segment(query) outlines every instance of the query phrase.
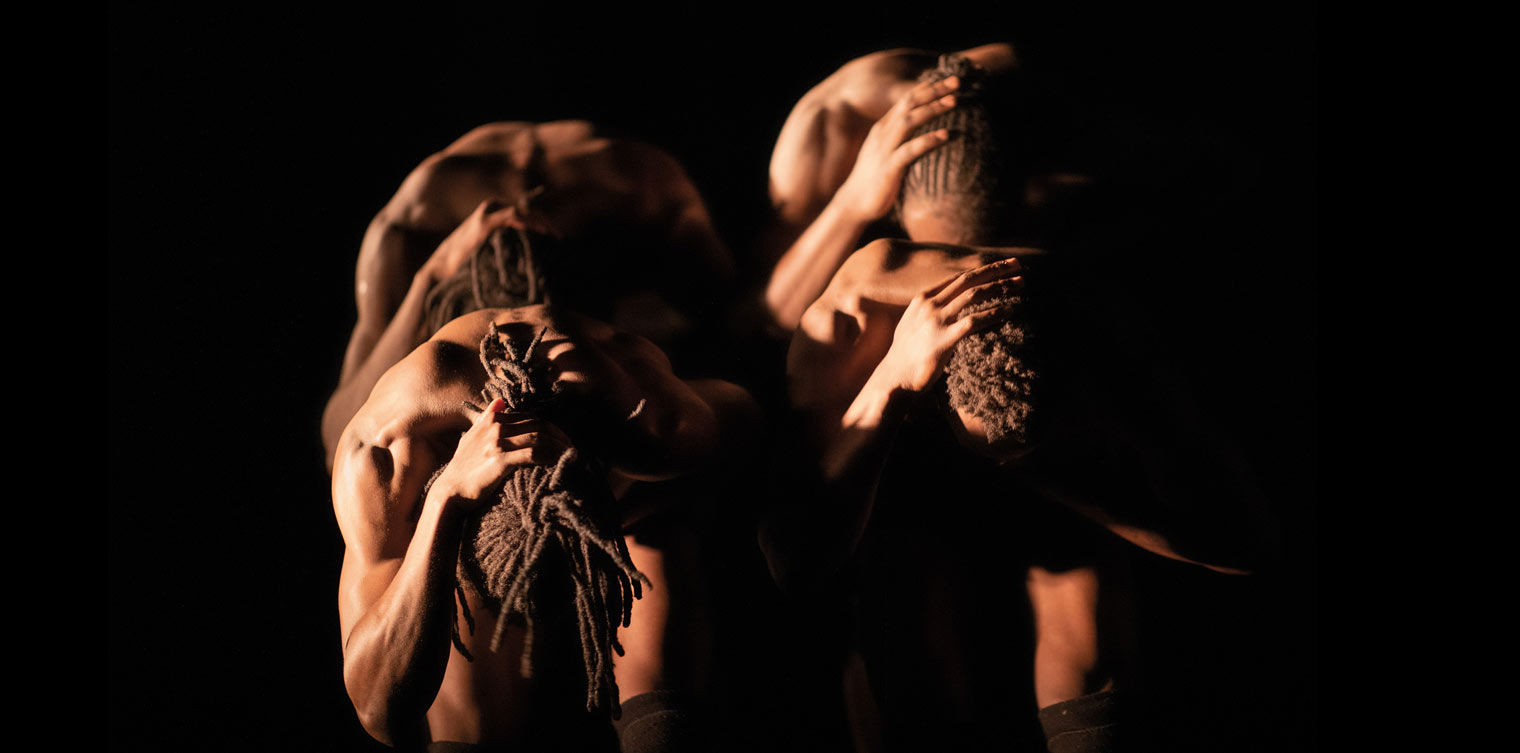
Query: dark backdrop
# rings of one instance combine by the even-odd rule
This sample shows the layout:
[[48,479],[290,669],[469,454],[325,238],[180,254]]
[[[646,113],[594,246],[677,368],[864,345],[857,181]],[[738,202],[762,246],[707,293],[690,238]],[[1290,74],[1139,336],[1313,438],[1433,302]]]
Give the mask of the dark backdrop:
[[[343,693],[334,595],[341,552],[318,436],[318,416],[336,380],[353,313],[352,266],[366,224],[415,163],[475,125],[495,120],[591,119],[663,146],[685,163],[732,248],[746,254],[763,215],[768,152],[791,105],[808,87],[853,56],[898,45],[947,50],[1011,38],[1030,68],[1060,82],[1086,110],[1101,114],[1120,156],[1154,168],[1176,201],[1153,229],[1171,251],[1134,264],[1152,318],[1181,362],[1203,410],[1250,463],[1282,518],[1287,557],[1267,575],[1233,579],[1156,561],[1144,575],[1153,586],[1141,640],[1172,714],[1164,721],[1182,749],[1307,750],[1315,741],[1316,428],[1315,41],[1313,9],[1296,2],[1258,11],[1211,4],[1058,9],[1006,4],[989,9],[877,3],[868,10],[701,5],[691,11],[607,10],[563,4],[444,15],[418,10],[351,16],[192,6],[152,10],[116,5],[109,22],[110,410],[127,432],[111,441],[109,695],[113,748],[372,749]],[[761,677],[756,688],[786,688],[786,678]],[[769,638],[782,653],[800,633]]]

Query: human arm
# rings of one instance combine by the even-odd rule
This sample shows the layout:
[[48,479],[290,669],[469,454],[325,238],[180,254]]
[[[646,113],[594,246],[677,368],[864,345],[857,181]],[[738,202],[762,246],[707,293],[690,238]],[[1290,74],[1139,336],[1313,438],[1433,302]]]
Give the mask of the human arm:
[[[788,591],[836,572],[853,554],[869,522],[874,502],[876,484],[896,430],[913,403],[937,382],[956,343],[969,334],[1010,317],[1016,305],[1012,300],[966,315],[967,306],[1022,286],[1018,260],[1010,258],[955,274],[914,294],[896,318],[887,352],[870,366],[869,375],[841,412],[832,392],[816,390],[793,390],[804,425],[805,442],[813,473],[796,486],[803,491],[804,505],[778,505],[762,527],[761,544],[777,581]],[[800,330],[788,362],[795,388],[799,374],[812,368],[821,351],[797,346],[813,338]],[[835,340],[844,352],[859,347],[872,350],[866,338],[847,331]],[[849,352],[840,353],[831,363],[838,375],[860,367]],[[833,381],[829,375],[814,371],[807,376]]]
[[[339,586],[339,612],[343,649],[345,686],[366,731],[382,743],[400,746],[426,741],[425,716],[439,690],[449,658],[454,604],[454,575],[459,550],[461,517],[495,492],[504,476],[520,465],[546,462],[563,447],[557,433],[538,422],[500,412],[503,402],[497,400],[468,426],[448,465],[423,498],[422,489],[440,459],[426,440],[386,428],[366,442],[368,417],[361,414],[344,435],[345,452],[339,455],[333,482],[334,508],[346,546]],[[379,387],[412,387],[403,376]]]
[[1051,500],[1066,505],[1133,544],[1157,555],[1227,573],[1252,572],[1270,564],[1276,555],[1276,526],[1261,490],[1227,438],[1211,426],[1154,333],[1150,333],[1121,290],[1088,284],[1085,290],[1062,290],[1058,300],[1043,302],[1039,337],[1045,339],[1037,408],[1029,453],[1008,463],[1026,485]]
[[932,66],[936,55],[924,50],[898,49],[872,53],[849,61],[804,94],[790,112],[778,136],[769,165],[769,196],[781,224],[791,230],[788,242],[810,223],[849,176],[869,129],[895,105],[925,67]]
[[890,212],[907,168],[917,158],[948,141],[949,133],[943,129],[908,139],[914,129],[955,106],[953,91],[960,85],[957,76],[938,81],[916,85],[871,127],[861,146],[849,174],[825,206],[778,261],[767,286],[766,301],[775,322],[783,328],[793,329],[810,303],[820,295],[859,240],[866,226]]
[[617,331],[602,322],[581,318],[574,347],[550,348],[548,357],[556,373],[556,391],[583,408],[573,428],[566,426],[574,436],[595,439],[596,453],[616,473],[637,481],[663,481],[706,469],[725,452],[737,434],[751,399],[741,387],[716,380],[682,380],[675,374],[665,353],[643,336]]
[[324,410],[323,436],[330,466],[340,433],[364,402],[380,377],[426,339],[425,314],[427,297],[437,286],[451,277],[489,237],[491,232],[519,221],[516,209],[490,200],[483,201],[435,247],[432,253],[414,274],[399,303],[393,303],[393,278],[403,273],[407,232],[396,220],[378,217],[367,233],[359,264],[356,299],[360,316],[345,357],[343,377]]

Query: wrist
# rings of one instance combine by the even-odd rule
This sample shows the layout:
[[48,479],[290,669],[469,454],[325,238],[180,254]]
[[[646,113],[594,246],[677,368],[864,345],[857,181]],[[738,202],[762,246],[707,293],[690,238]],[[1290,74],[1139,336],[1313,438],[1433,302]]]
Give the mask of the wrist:
[[860,198],[857,190],[853,189],[850,183],[846,182],[836,193],[827,208],[832,211],[839,220],[863,228],[880,217],[880,213],[873,213],[868,207],[871,203]]
[[848,409],[843,419],[843,426],[866,429],[874,428],[899,415],[908,402],[918,394],[905,387],[888,372],[878,369],[870,377]]
[[878,389],[887,390],[898,390],[908,393],[917,394],[923,392],[928,385],[922,375],[923,368],[915,363],[916,359],[906,358],[897,347],[892,347],[871,375],[870,380],[877,383]]
[[431,514],[441,519],[451,518],[463,513],[470,502],[459,494],[449,485],[440,478],[429,490],[424,501],[424,514]]
[[427,263],[415,274],[412,283],[413,288],[425,293],[430,290],[441,282],[443,278],[439,270],[431,263]]

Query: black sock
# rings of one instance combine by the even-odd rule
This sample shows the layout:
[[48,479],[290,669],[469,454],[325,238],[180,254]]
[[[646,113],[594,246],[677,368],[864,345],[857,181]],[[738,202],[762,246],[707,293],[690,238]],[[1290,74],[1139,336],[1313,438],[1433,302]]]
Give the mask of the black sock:
[[1045,733],[1049,753],[1106,753],[1119,749],[1122,729],[1116,691],[1110,690],[1083,696],[1041,709],[1038,716]]
[[685,753],[689,751],[704,751],[709,749],[701,723],[701,717],[681,694],[673,691],[656,691],[635,696],[621,703],[621,717],[614,722],[621,744],[622,753]]

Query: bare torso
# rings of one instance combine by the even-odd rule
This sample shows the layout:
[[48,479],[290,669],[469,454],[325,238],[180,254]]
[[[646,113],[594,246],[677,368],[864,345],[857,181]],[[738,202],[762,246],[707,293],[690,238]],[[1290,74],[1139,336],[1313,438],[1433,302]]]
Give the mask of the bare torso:
[[419,165],[372,221],[363,240],[355,272],[356,323],[348,345],[339,382],[323,418],[323,437],[331,457],[339,433],[370,393],[378,377],[425,339],[424,303],[429,293],[457,271],[462,260],[449,244],[478,248],[488,231],[477,230],[486,207],[517,207],[528,226],[563,239],[545,263],[556,303],[609,321],[620,329],[650,337],[665,347],[716,319],[712,314],[723,306],[734,274],[732,259],[713,228],[702,199],[675,159],[657,148],[632,140],[606,137],[583,120],[538,124],[511,122],[480,126]]
[[[398,306],[412,277],[442,240],[484,201],[493,200],[507,206],[525,205],[578,247],[597,249],[615,262],[614,253],[646,253],[654,256],[637,260],[644,266],[659,266],[668,256],[691,268],[690,274],[721,279],[731,274],[731,260],[713,230],[697,191],[673,157],[654,147],[633,140],[607,137],[586,121],[560,121],[547,123],[502,122],[478,127],[419,165],[373,222],[359,261],[357,285],[361,312],[371,307],[382,318]],[[376,233],[396,235],[394,243],[379,243]],[[617,239],[610,248],[596,248],[610,238]]]
[[[621,333],[600,321],[543,306],[479,311],[453,321],[383,377],[341,437],[334,473],[334,506],[347,548],[339,597],[347,665],[354,631],[405,577],[402,561],[415,555],[424,522],[423,486],[434,471],[448,461],[472,420],[464,401],[477,402],[487,376],[479,361],[479,343],[494,323],[524,342],[544,329],[540,352],[568,398],[590,407],[577,425],[563,427],[573,443],[577,435],[600,437],[611,488],[624,493],[636,482],[675,477],[701,465],[718,447],[722,396],[733,397],[739,388],[677,379],[661,351],[642,337]],[[550,656],[567,657],[568,665],[544,667],[532,680],[519,676],[523,633],[509,629],[499,653],[488,649],[497,616],[471,593],[469,605],[476,622],[473,631],[460,630],[473,662],[449,646],[437,692],[425,710],[427,739],[500,743],[536,740],[545,729],[571,724],[596,739],[611,728],[583,712],[584,688],[564,678],[579,678],[579,649],[573,635],[547,634],[541,640],[569,640],[565,651],[549,651]],[[652,579],[655,597],[634,603],[633,623],[618,633],[630,656],[615,667],[622,694],[645,692],[663,683],[664,631],[670,620],[667,591],[674,586],[667,574],[664,553],[628,538],[634,564]],[[625,520],[636,512],[624,507]]]
[[[799,229],[810,223],[847,178],[870,128],[915,84],[920,74],[936,65],[937,53],[914,49],[895,49],[875,53],[850,61],[808,92],[793,109],[780,133],[770,164],[770,194],[784,224]],[[999,42],[956,52],[992,72],[1008,72],[1018,67],[1013,46]]]
[[[924,396],[894,434],[873,486],[868,523],[852,556],[858,661],[850,662],[845,683],[853,721],[860,739],[878,739],[887,751],[943,746],[966,750],[1013,746],[1040,739],[1034,710],[1101,689],[1109,682],[1113,624],[1100,623],[1097,603],[1112,611],[1117,542],[1091,521],[1049,499],[998,464],[1001,449],[989,445],[980,425]],[[789,353],[788,374],[793,403],[806,418],[812,441],[826,445],[846,420],[846,411],[893,346],[895,330],[914,296],[953,276],[1011,256],[1026,261],[1042,255],[1039,249],[1007,247],[974,248],[881,239],[854,253],[803,317]]]

